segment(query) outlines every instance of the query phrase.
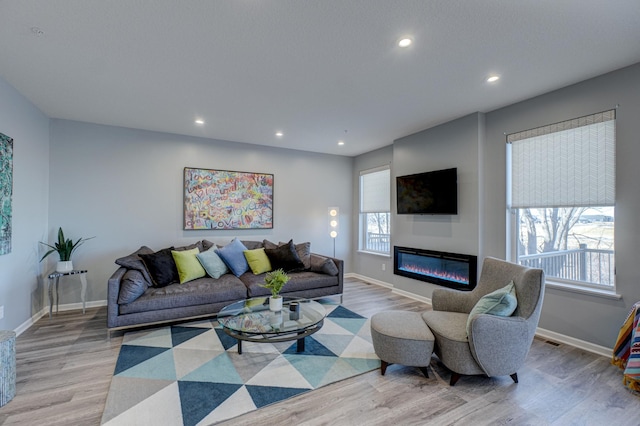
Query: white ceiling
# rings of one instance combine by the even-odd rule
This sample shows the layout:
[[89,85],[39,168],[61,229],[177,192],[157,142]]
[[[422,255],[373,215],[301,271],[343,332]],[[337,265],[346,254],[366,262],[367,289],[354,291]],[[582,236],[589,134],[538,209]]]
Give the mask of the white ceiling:
[[[487,112],[640,61],[640,0],[188,0],[0,0],[0,75],[50,117],[351,156],[391,144],[392,140],[476,111]],[[410,35],[416,42],[405,50],[395,44],[402,35]],[[498,83],[488,84],[484,79],[493,72],[502,76]],[[203,127],[194,126],[196,116],[207,121]],[[274,135],[277,130],[285,133],[280,139]]]

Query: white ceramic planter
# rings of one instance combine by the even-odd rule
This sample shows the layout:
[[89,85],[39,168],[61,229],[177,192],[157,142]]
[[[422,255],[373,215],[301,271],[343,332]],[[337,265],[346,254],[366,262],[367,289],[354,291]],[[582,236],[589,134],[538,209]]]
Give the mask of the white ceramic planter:
[[64,273],[65,272],[69,272],[73,270],[73,266],[72,261],[58,261],[56,267],[56,271]]
[[272,295],[269,299],[269,309],[272,311],[277,312],[282,310],[283,303],[283,299],[281,295],[275,298]]

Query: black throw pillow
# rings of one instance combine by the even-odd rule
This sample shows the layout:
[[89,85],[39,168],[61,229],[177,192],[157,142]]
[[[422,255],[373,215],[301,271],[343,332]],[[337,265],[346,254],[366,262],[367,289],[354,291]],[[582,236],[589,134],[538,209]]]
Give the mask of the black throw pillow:
[[151,277],[153,286],[156,287],[164,287],[173,283],[179,283],[179,277],[176,265],[171,252],[175,247],[168,247],[152,254],[139,254],[138,256],[141,258]]
[[297,253],[292,239],[288,243],[272,249],[264,248],[273,270],[282,268],[286,272],[292,272],[304,270],[304,265]]

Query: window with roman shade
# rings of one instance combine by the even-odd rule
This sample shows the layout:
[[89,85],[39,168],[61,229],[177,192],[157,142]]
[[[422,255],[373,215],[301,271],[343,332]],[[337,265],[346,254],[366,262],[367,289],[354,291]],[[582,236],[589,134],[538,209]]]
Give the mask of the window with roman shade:
[[390,254],[390,166],[382,166],[377,168],[361,171],[360,174],[360,250],[382,253]]
[[507,206],[517,216],[511,235],[518,263],[544,268],[548,277],[573,284],[578,283],[591,286],[605,286],[613,289],[615,278],[613,232],[614,228],[615,182],[615,109],[507,135],[508,181]]

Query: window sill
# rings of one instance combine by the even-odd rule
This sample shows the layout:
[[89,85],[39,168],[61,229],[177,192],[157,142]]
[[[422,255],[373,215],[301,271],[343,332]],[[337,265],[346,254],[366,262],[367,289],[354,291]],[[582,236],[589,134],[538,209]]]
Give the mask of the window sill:
[[388,258],[392,257],[390,253],[385,253],[362,250],[361,250],[356,251],[360,254],[366,254]]
[[610,299],[618,300],[622,298],[622,295],[618,294],[614,290],[609,290],[586,287],[555,281],[547,279],[545,286],[549,288],[557,289],[566,291]]

